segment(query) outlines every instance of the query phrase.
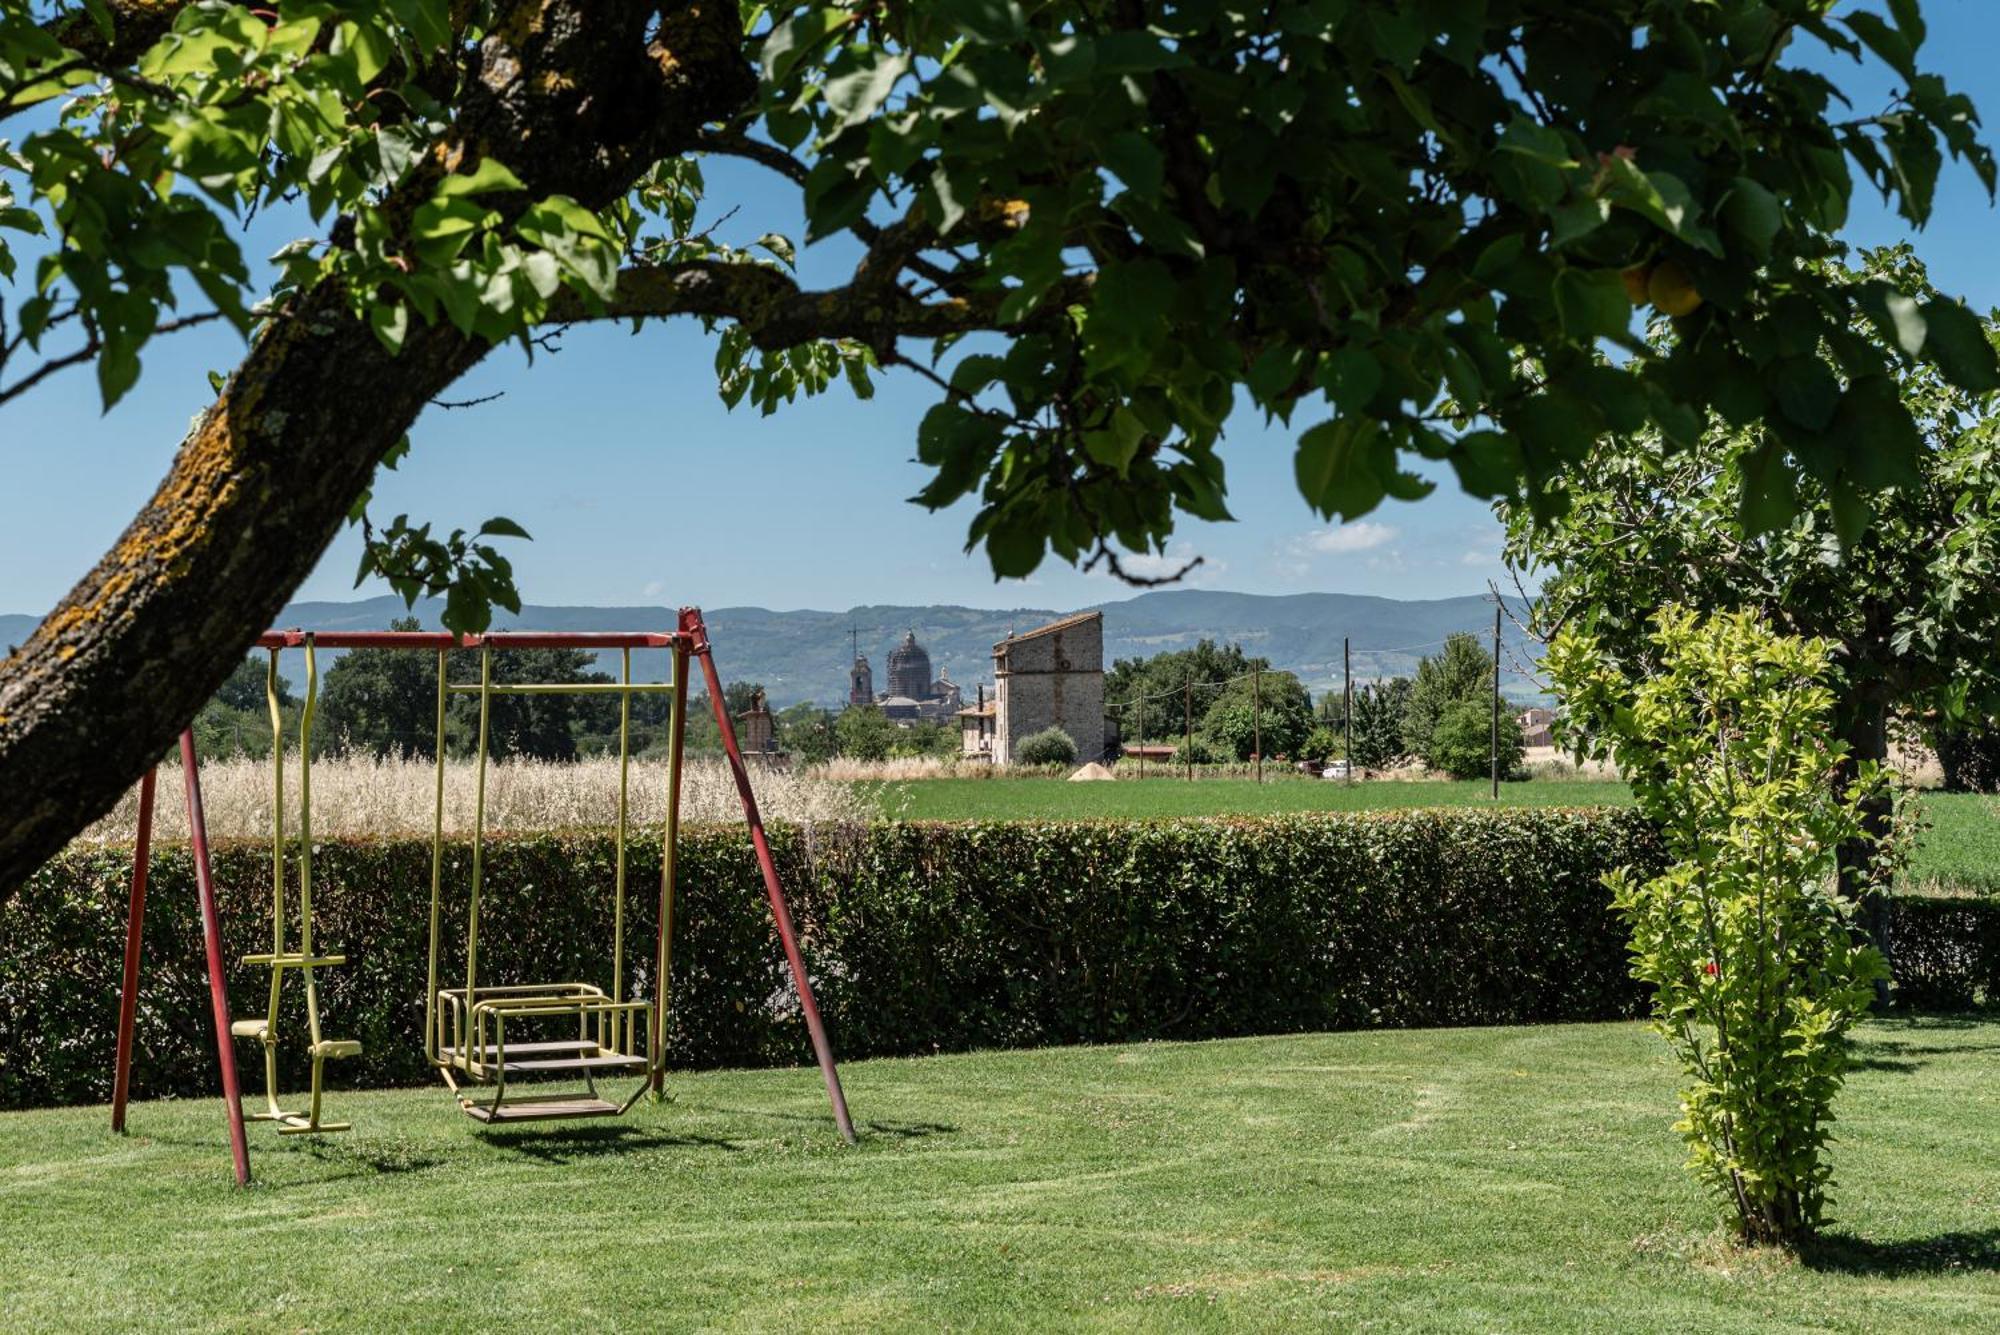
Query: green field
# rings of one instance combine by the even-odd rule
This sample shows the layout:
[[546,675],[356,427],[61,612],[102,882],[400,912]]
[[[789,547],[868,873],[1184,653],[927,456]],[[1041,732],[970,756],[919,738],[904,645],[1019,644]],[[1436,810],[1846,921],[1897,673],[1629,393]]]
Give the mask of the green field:
[[1921,831],[1908,875],[1913,883],[1947,893],[2000,892],[2000,798],[1986,795],[1927,793],[1920,796],[1921,812],[1927,827]]
[[[1283,775],[1264,783],[1234,778],[1073,783],[1057,778],[919,780],[869,785],[878,809],[887,817],[916,820],[1132,819],[1364,810],[1410,807],[1490,805],[1490,786],[1483,782],[1366,782],[1349,785]],[[2000,890],[2000,798],[1968,794],[1921,793],[1919,800],[1925,823],[1906,879],[1910,885],[1950,893]],[[1501,804],[1528,806],[1585,806],[1630,803],[1630,792],[1622,783],[1590,780],[1531,781],[1501,784]]]
[[2000,1326],[1999,1092],[1990,1077],[2000,1024],[1932,1020],[1869,1025],[1841,1111],[1839,1229],[1806,1259],[1735,1249],[1678,1161],[1670,1068],[1660,1042],[1638,1025],[1388,1032],[1004,1053],[856,1063],[844,1071],[863,1141],[851,1150],[833,1140],[815,1071],[721,1072],[675,1079],[676,1098],[618,1122],[482,1134],[434,1090],[335,1095],[358,1130],[314,1143],[252,1127],[256,1187],[234,1190],[214,1100],[135,1105],[128,1139],[110,1136],[102,1107],[0,1115],[0,1304],[8,1329],[406,1329],[450,1323],[533,1330],[748,1328],[1337,1328],[1522,1330],[1992,1329]]
[[[1250,778],[1202,778],[1192,782],[1165,777],[1137,781],[1073,782],[1060,778],[929,779],[872,785],[874,798],[884,815],[914,820],[1119,819],[1261,814],[1491,804],[1488,782],[1358,782],[1352,785],[1280,774],[1261,784]],[[1584,780],[1502,783],[1502,804],[1537,806],[1629,804],[1629,791],[1622,783]]]

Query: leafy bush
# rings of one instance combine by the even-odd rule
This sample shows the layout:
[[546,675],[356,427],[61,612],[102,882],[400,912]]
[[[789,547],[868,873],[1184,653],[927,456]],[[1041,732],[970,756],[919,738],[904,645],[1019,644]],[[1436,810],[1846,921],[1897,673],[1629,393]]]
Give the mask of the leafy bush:
[[1340,733],[1334,729],[1322,725],[1314,728],[1307,738],[1299,753],[1301,758],[1317,761],[1339,756],[1343,745]]
[[[1337,1028],[1609,1019],[1637,1014],[1643,997],[1624,969],[1623,934],[1605,907],[1600,875],[1631,858],[1646,872],[1659,865],[1647,826],[1630,811],[1448,810],[1244,820],[773,827],[772,837],[828,1026],[843,1057],[1090,1041],[1182,1039]],[[116,849],[74,849],[41,868],[0,911],[0,1107],[103,1100],[108,1095],[130,856]],[[810,1061],[743,830],[691,826],[682,842],[668,1053],[676,1068]],[[334,1075],[344,1086],[428,1083],[421,1042],[429,840],[322,841],[315,858],[317,940],[350,961],[321,975],[329,1036],[362,1040],[365,1053]],[[481,939],[482,976],[495,983],[578,977],[607,985],[613,840],[598,831],[492,840]],[[134,1089],[140,1097],[214,1094],[214,1059],[190,861],[184,846],[158,848],[151,873]],[[232,961],[268,940],[269,848],[245,840],[218,845],[215,872],[238,1012],[259,1010],[267,973]],[[638,889],[628,899],[629,987],[648,989],[655,896]],[[470,845],[451,842],[444,885],[445,961],[460,951]],[[658,885],[657,831],[630,846],[630,886]],[[286,1046],[287,1080],[304,1076],[296,1044]]]
[[833,725],[838,754],[845,758],[867,761],[880,761],[888,758],[899,739],[899,729],[878,707],[871,705],[855,705],[847,708],[837,717]]
[[1071,736],[1059,727],[1051,726],[1022,740],[1015,749],[1014,758],[1018,763],[1029,765],[1058,766],[1075,765],[1078,755],[1077,744]]
[[1653,1021],[1684,1066],[1681,1124],[1696,1175],[1734,1210],[1742,1233],[1758,1241],[1794,1241],[1816,1230],[1832,1177],[1824,1153],[1847,1064],[1846,1032],[1866,1013],[1885,966],[1879,953],[1850,934],[1854,905],[1834,884],[1838,849],[1864,837],[1860,805],[1881,787],[1880,775],[1866,765],[1838,797],[1833,779],[1847,752],[1832,736],[1832,642],[1780,636],[1750,612],[1700,617],[1670,607],[1656,617],[1653,676],[1634,685],[1590,637],[1570,630],[1557,638],[1546,661],[1574,717],[1630,777],[1639,807],[1660,827],[1671,866],[1653,877],[1622,868],[1607,877],[1618,913],[1632,927],[1633,974],[1654,987]]
[[[1409,678],[1394,678],[1360,687],[1353,691],[1351,727],[1354,764],[1370,769],[1388,769],[1403,763],[1413,753],[1405,738],[1405,720],[1414,686]],[[1326,716],[1338,727],[1342,705],[1340,697],[1329,694],[1322,705],[1330,704],[1333,712]]]
[[1433,732],[1449,707],[1463,701],[1486,702],[1493,692],[1493,660],[1476,636],[1462,632],[1449,635],[1440,653],[1421,659],[1404,701],[1402,744],[1408,752],[1422,756],[1429,752]]
[[[1491,698],[1478,700],[1459,700],[1447,705],[1437,721],[1423,754],[1427,767],[1459,779],[1487,778],[1491,773],[1494,753],[1494,722]],[[1517,719],[1503,710],[1498,720],[1498,758],[1501,777],[1512,777],[1520,771],[1524,752],[1521,731]]]
[[1298,755],[1314,725],[1310,694],[1293,673],[1264,670],[1223,687],[1201,718],[1199,729],[1214,750],[1229,759],[1246,760],[1253,758],[1260,741],[1265,757]]
[[1178,745],[1171,763],[1204,766],[1218,765],[1227,758],[1202,734],[1197,734]]

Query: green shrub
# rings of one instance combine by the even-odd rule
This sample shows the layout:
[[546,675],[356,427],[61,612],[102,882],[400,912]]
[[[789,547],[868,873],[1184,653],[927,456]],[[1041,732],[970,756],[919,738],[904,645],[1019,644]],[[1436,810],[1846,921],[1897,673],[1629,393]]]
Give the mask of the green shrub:
[[[1623,934],[1607,910],[1600,875],[1629,859],[1656,868],[1648,827],[1629,811],[1447,810],[1243,820],[888,825],[771,831],[826,1021],[844,1058],[1070,1042],[1182,1039],[1337,1028],[1611,1019],[1638,1013],[1643,997],[1624,969]],[[0,1107],[104,1100],[109,1092],[129,854],[75,849],[44,866],[0,910]],[[810,1061],[746,837],[738,828],[698,827],[683,838],[668,1051],[675,1068]],[[428,842],[324,841],[315,857],[318,943],[350,960],[321,974],[328,1036],[363,1040],[364,1055],[335,1072],[341,1085],[410,1085],[431,1081],[421,1048],[430,855]],[[580,978],[607,984],[613,843],[602,831],[493,840],[480,944],[487,982]],[[213,1095],[214,1059],[190,861],[184,847],[166,847],[152,862],[134,1088],[137,1096]],[[247,841],[217,847],[220,912],[231,960],[268,942],[268,848]],[[444,900],[446,978],[460,956],[469,845],[450,846]],[[656,904],[638,888],[628,902],[629,986],[646,989]],[[266,972],[232,963],[228,980],[240,1015],[260,1010]],[[641,836],[631,846],[630,885],[658,884],[659,845]],[[296,1045],[287,1047],[288,1081],[304,1076]]]
[[[1431,770],[1445,772],[1458,779],[1488,778],[1493,765],[1494,722],[1492,701],[1488,699],[1458,700],[1444,706],[1422,755]],[[1511,778],[1521,770],[1523,755],[1522,733],[1517,720],[1504,710],[1498,718],[1499,774]]]
[[1173,763],[1179,763],[1207,766],[1223,763],[1226,757],[1213,746],[1204,736],[1197,734],[1178,746],[1173,757]]
[[1200,719],[1199,730],[1211,748],[1224,758],[1241,761],[1252,759],[1260,743],[1265,757],[1298,755],[1314,725],[1310,694],[1293,673],[1265,670],[1223,686]]
[[1060,766],[1074,765],[1078,757],[1077,742],[1060,727],[1051,726],[1022,740],[1015,749],[1014,758],[1019,763],[1029,765]]
[[1322,761],[1330,757],[1336,757],[1341,753],[1343,744],[1340,733],[1336,730],[1322,725],[1312,730],[1300,752],[1300,758],[1316,761]]
[[1835,794],[1846,747],[1833,740],[1832,642],[1780,635],[1750,612],[1706,617],[1669,607],[1657,614],[1650,677],[1633,684],[1590,636],[1571,631],[1558,636],[1548,655],[1549,669],[1574,717],[1631,778],[1638,805],[1661,829],[1670,865],[1657,876],[1621,869],[1607,878],[1619,914],[1631,925],[1634,974],[1654,988],[1653,1021],[1684,1067],[1681,1129],[1691,1149],[1690,1168],[1734,1213],[1743,1234],[1758,1241],[1796,1241],[1818,1228],[1832,1178],[1825,1151],[1848,1060],[1846,1034],[1873,1002],[1873,982],[1887,974],[1881,955],[1849,932],[1855,906],[1835,885],[1838,849],[1864,837],[1859,805],[1882,784],[1871,765]]
[[879,761],[887,758],[899,740],[899,729],[878,707],[871,705],[852,705],[835,718],[833,728],[838,754],[846,758],[865,761]]

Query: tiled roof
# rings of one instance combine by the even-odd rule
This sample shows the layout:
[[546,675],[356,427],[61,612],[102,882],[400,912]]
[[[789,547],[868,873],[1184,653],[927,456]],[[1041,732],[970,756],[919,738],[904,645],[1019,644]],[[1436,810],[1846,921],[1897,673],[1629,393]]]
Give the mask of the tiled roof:
[[1057,632],[1102,617],[1102,611],[1093,610],[1074,614],[1036,628],[1008,636],[1008,642],[1016,642]]

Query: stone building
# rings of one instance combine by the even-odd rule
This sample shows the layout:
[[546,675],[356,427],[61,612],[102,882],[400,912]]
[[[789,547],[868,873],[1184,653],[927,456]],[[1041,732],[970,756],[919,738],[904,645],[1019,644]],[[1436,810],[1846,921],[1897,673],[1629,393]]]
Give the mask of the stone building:
[[1555,717],[1553,710],[1542,707],[1532,707],[1520,713],[1516,718],[1521,729],[1523,745],[1527,747],[1546,747],[1554,744],[1553,725]]
[[871,666],[868,659],[857,650],[850,668],[850,690],[848,700],[849,706],[864,706],[874,703],[875,696]]
[[1105,752],[1107,735],[1103,689],[1103,615],[1098,610],[1076,614],[1009,637],[994,647],[995,694],[990,739],[991,756],[995,763],[1012,764],[1015,747],[1024,739],[1050,727],[1059,727],[1076,742],[1079,761],[1099,760]]
[[914,702],[929,697],[933,680],[929,655],[917,641],[911,628],[900,644],[889,653],[888,660],[887,695],[891,697],[905,697]]
[[983,683],[978,688],[977,704],[973,707],[960,709],[957,713],[961,731],[961,759],[989,761],[993,760],[993,744],[996,716],[996,702],[987,698]]
[[871,666],[867,657],[858,651],[858,633],[850,673],[849,706],[878,706],[886,717],[904,727],[926,721],[949,724],[963,705],[962,691],[945,670],[933,679],[931,657],[910,630],[888,656],[887,689],[880,696],[875,693]]

